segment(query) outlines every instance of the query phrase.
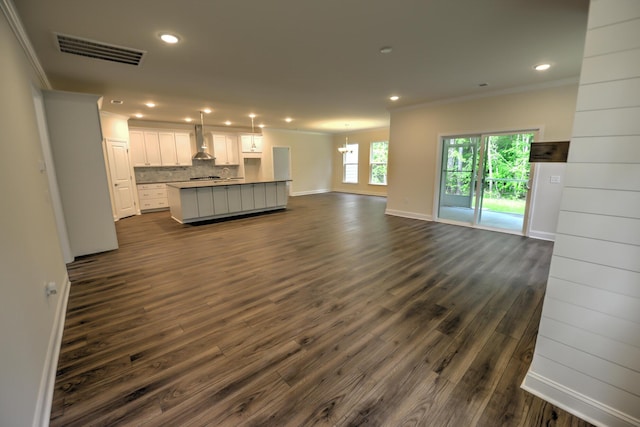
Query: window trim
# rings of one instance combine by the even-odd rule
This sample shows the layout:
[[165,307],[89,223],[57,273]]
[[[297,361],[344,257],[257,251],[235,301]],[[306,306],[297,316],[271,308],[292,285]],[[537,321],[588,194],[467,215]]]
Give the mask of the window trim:
[[[388,140],[382,140],[380,141],[371,141],[369,148],[369,173],[368,184],[378,186],[388,186]],[[373,145],[378,143],[387,143],[387,157],[386,162],[372,162],[373,149]],[[383,183],[378,183],[372,182],[372,178],[373,168],[374,165],[386,165],[385,182]]]
[[[342,153],[342,184],[359,184],[359,143],[350,143],[346,144],[347,148],[355,146],[356,156],[356,162],[346,163],[347,153]],[[346,175],[346,165],[356,165],[356,178],[355,182],[351,181],[345,181]]]

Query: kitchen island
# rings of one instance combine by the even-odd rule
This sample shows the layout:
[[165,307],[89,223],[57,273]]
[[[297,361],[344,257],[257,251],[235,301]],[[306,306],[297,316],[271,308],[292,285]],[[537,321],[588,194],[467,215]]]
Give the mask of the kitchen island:
[[287,180],[268,180],[250,181],[242,179],[223,179],[219,180],[204,181],[174,182],[166,184],[169,208],[173,219],[181,223],[190,223],[200,221],[282,209],[286,208],[288,197]]

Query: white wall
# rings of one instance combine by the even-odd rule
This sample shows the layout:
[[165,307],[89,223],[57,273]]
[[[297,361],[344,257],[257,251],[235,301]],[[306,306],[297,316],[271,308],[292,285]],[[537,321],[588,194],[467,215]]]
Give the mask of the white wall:
[[109,193],[109,188],[102,143],[102,136],[97,102],[100,97],[93,95],[54,91],[44,91],[44,101],[51,146],[71,250],[74,256],[78,256],[116,249],[118,246]]
[[[44,159],[40,143],[31,88],[38,85],[33,72],[4,15],[0,14],[0,91],[2,98],[0,105],[0,192],[2,199],[0,214],[0,286],[2,293],[0,300],[0,426],[21,426],[40,425],[41,420],[48,420],[52,387],[59,344],[57,334],[62,329],[64,306],[69,286],[50,198],[46,171],[41,171]],[[43,284],[53,280],[58,286],[58,294],[46,298]]]
[[259,179],[273,179],[273,160],[272,147],[290,147],[291,163],[291,196],[319,193],[330,191],[331,187],[332,159],[332,137],[328,134],[269,129],[263,129],[263,151],[261,160],[251,159],[245,159],[245,172],[251,167],[258,168]]
[[100,119],[103,137],[106,138],[124,141],[129,141],[129,136],[128,117],[103,111],[100,111]]
[[[334,166],[332,177],[332,190],[336,191],[368,195],[387,196],[387,186],[375,185],[369,184],[369,172],[370,148],[372,142],[389,141],[389,129],[387,128],[369,130],[349,132],[350,133],[338,134],[333,136],[333,145],[332,154]],[[343,183],[343,156],[337,149],[345,144],[345,139],[348,134],[349,144],[358,143],[358,184]]]
[[598,425],[617,426],[640,426],[640,2],[636,0],[592,0],[573,133],[556,238],[541,321],[533,360],[523,385],[525,389]]
[[[577,84],[566,84],[561,86],[515,93],[393,110],[391,116],[388,181],[387,213],[427,220],[433,219],[438,146],[442,136],[539,128],[544,141],[569,140],[575,111]],[[564,167],[560,165],[540,164],[537,171],[536,196],[533,206],[531,236],[553,239],[562,185],[550,184],[550,175],[564,176]]]

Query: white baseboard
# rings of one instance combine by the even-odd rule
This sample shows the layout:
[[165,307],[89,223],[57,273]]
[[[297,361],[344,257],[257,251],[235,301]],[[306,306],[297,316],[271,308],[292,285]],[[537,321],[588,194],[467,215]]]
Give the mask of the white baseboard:
[[538,239],[551,241],[555,241],[555,233],[546,232],[534,230],[529,230],[529,233],[527,237]]
[[395,216],[426,221],[433,221],[432,215],[428,215],[419,213],[402,211],[390,209],[386,209],[384,214]]
[[601,403],[579,393],[543,376],[529,370],[521,386],[521,388],[566,411],[596,426],[609,427],[636,427],[640,425],[640,420]]
[[297,192],[293,192],[290,194],[292,197],[299,196],[316,194],[327,193],[331,191],[332,190],[326,189],[320,189],[316,190],[304,191]]
[[359,190],[355,191],[342,190],[336,189],[331,191],[339,193],[355,194],[362,195],[376,196],[383,197],[387,197],[386,193],[379,192],[363,191]]
[[[64,282],[59,288],[57,309],[54,315],[53,327],[50,335],[44,367],[42,373],[40,384],[40,388],[34,414],[33,427],[45,427],[49,426],[53,394],[57,370],[60,349],[66,316],[66,312],[70,289],[70,282],[68,277],[65,273]],[[48,298],[55,298],[55,296],[51,296]]]

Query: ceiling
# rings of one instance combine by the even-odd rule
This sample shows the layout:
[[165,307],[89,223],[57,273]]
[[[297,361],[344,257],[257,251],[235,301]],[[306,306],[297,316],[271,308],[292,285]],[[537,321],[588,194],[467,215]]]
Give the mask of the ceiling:
[[[103,110],[132,117],[136,113],[144,114],[143,120],[182,122],[186,116],[199,120],[199,111],[207,107],[214,110],[204,118],[208,125],[221,125],[228,120],[239,126],[251,126],[250,112],[257,115],[255,123],[272,128],[333,133],[388,126],[390,108],[573,79],[579,75],[586,29],[588,0],[184,0],[180,1],[156,0],[68,0],[63,2],[47,0],[13,0],[38,57],[54,89],[104,95]],[[145,51],[140,67],[58,52],[54,32]],[[177,45],[166,45],[158,37],[161,32],[175,33],[181,40]],[[549,62],[553,67],[545,72],[533,71],[534,64]],[[379,53],[384,46],[392,46],[392,53]],[[112,99],[125,101],[121,106],[109,103]],[[150,100],[157,105],[153,109],[143,105]],[[391,94],[401,97],[396,103],[389,100]]]

